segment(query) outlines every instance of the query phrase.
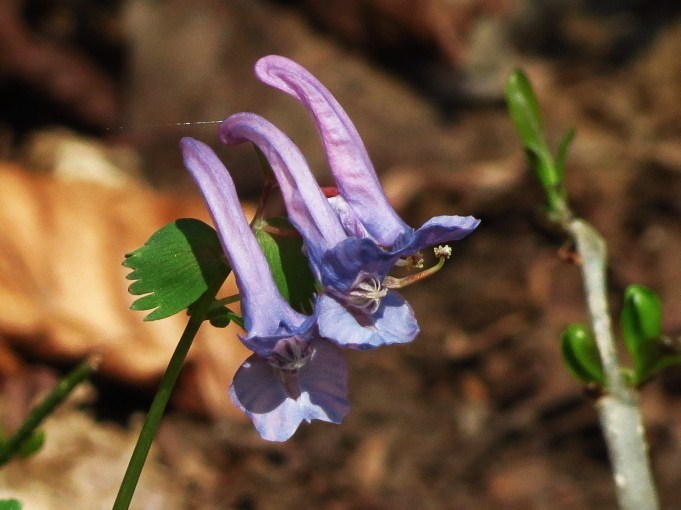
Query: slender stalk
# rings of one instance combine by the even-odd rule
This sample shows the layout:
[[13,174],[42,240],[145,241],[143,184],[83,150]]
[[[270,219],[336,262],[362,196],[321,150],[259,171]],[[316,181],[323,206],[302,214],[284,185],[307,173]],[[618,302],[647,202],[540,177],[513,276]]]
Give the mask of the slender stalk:
[[625,382],[617,356],[608,307],[606,284],[607,251],[605,242],[597,231],[585,221],[575,218],[570,209],[563,181],[565,162],[569,147],[574,137],[575,131],[571,129],[564,136],[555,159],[543,133],[539,107],[529,79],[522,71],[517,70],[509,77],[506,87],[506,98],[509,112],[526,151],[530,164],[534,169],[544,189],[547,199],[549,220],[561,226],[573,239],[580,260],[587,304],[592,329],[603,366],[604,380],[604,395],[597,401],[596,406],[611,460],[618,501],[622,510],[658,510],[658,503],[648,456],[642,419],[638,404],[638,393]]
[[127,510],[134,494],[139,478],[166,407],[175,384],[178,378],[185,359],[195,337],[224,280],[218,278],[207,290],[197,302],[192,314],[167,367],[144,423],[113,506],[113,510]]
[[97,369],[101,360],[101,356],[92,356],[83,362],[65,376],[58,384],[31,412],[22,424],[9,439],[0,446],[0,466],[5,464],[19,451],[22,446],[32,435],[46,417],[61,403],[65,400],[75,387],[93,374]]
[[606,244],[597,231],[585,221],[577,219],[565,222],[566,229],[575,241],[576,249],[582,261],[581,267],[590,321],[603,366],[606,392],[597,402],[596,407],[610,456],[619,506],[623,510],[657,510],[659,506],[649,461],[642,418],[639,406],[637,393],[626,384],[617,357],[608,307],[606,287]]

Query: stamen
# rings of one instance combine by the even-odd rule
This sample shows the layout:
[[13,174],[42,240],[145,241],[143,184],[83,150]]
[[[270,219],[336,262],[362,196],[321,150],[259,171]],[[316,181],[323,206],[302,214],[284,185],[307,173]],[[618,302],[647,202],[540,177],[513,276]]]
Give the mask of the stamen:
[[389,276],[386,277],[383,282],[384,286],[388,289],[402,288],[422,280],[434,274],[442,268],[446,260],[450,257],[452,252],[451,247],[446,245],[434,248],[434,254],[440,260],[432,267],[417,273],[401,278],[397,278]]
[[358,277],[358,280],[345,295],[346,300],[355,307],[365,311],[370,314],[374,313],[378,310],[381,301],[386,295],[388,290],[377,277],[372,275],[363,274]]
[[405,267],[409,270],[422,269],[424,265],[424,258],[420,251],[414,254],[404,258],[399,259],[395,264],[399,267]]

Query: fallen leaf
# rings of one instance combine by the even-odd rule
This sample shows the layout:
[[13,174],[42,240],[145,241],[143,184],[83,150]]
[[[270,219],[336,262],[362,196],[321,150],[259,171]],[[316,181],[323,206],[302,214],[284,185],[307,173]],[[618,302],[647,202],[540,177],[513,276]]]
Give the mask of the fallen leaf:
[[[193,217],[210,222],[202,201],[160,193],[138,183],[130,182],[114,187],[91,181],[67,179],[45,174],[33,174],[16,165],[0,164],[0,234],[0,335],[13,346],[42,359],[74,362],[94,353],[104,355],[100,373],[129,384],[152,386],[158,381],[184,328],[187,318],[184,312],[157,322],[143,322],[143,314],[128,309],[135,298],[128,293],[127,269],[121,265],[125,254],[141,246],[158,228],[177,218]],[[241,416],[229,401],[227,390],[234,372],[248,354],[237,338],[238,326],[216,329],[205,324],[201,329],[188,356],[188,364],[176,393],[176,402],[180,407],[212,416]],[[234,294],[237,288],[231,277],[220,295]]]

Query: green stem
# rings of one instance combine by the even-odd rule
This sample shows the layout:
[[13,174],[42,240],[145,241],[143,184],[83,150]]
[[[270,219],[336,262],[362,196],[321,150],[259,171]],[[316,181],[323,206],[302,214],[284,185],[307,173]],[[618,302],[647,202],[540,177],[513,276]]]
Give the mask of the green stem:
[[86,379],[96,371],[101,360],[101,356],[93,356],[83,362],[65,376],[43,401],[34,408],[22,424],[10,438],[0,446],[0,466],[6,464],[19,450],[26,441],[30,438],[41,423],[56,407],[65,400],[75,387]]
[[172,356],[160,384],[144,423],[113,506],[112,510],[127,510],[130,504],[149,451],[175,384],[178,378],[185,359],[193,341],[225,278],[220,278],[213,283],[196,303],[195,308]]

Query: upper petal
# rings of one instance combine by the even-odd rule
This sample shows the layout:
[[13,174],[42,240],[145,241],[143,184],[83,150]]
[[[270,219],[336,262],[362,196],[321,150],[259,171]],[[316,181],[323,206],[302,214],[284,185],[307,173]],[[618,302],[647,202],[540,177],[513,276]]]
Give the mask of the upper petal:
[[348,238],[324,254],[318,269],[322,284],[326,287],[331,287],[341,292],[348,290],[356,280],[360,272],[376,275],[381,280],[390,270],[399,256],[384,250],[376,244],[374,240],[369,238]]
[[481,221],[471,216],[437,216],[427,221],[423,226],[416,230],[411,230],[406,232],[396,240],[392,253],[402,256],[409,256],[427,247],[462,239],[472,232],[479,224]]
[[231,116],[220,125],[220,138],[224,143],[232,145],[248,141],[258,146],[268,161],[278,181],[287,209],[290,221],[294,224],[304,238],[312,256],[318,260],[322,252],[331,248],[346,237],[339,220],[317,183],[300,151],[286,135],[265,119],[257,115],[249,113],[239,113]]
[[364,145],[353,123],[338,102],[324,86],[302,66],[284,57],[272,55],[261,58],[256,64],[255,72],[260,80],[291,95],[300,101],[312,115],[318,128],[331,170],[333,174],[340,193],[361,220],[368,231],[381,245],[391,246],[395,240],[407,227],[391,206],[382,188]]
[[251,337],[275,335],[285,333],[298,327],[306,317],[294,311],[283,298],[277,288],[264,255],[253,234],[243,212],[231,177],[222,163],[209,146],[190,138],[183,138],[180,143],[185,164],[201,191],[218,232],[223,247],[233,269],[241,295],[241,302],[247,334]]
[[317,302],[319,331],[321,336],[329,339],[344,347],[351,347],[359,349],[370,349],[385,345],[406,343],[412,341],[420,331],[412,309],[402,296],[391,290],[382,301],[380,306],[376,312],[370,315],[354,311],[330,295],[321,295]]
[[357,238],[370,237],[370,235],[355,212],[343,198],[340,194],[327,199],[329,203],[338,217],[345,231],[348,236]]

